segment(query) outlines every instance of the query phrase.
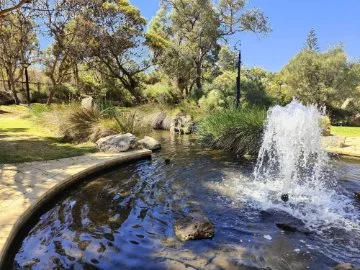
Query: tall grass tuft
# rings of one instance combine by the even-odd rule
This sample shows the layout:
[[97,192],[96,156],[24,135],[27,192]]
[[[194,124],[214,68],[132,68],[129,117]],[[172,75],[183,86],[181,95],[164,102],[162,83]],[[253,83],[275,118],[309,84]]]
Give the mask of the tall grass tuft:
[[240,155],[257,155],[261,145],[265,119],[266,119],[266,111],[261,109],[228,109],[215,112],[202,119],[197,129],[200,141],[204,146],[212,148],[219,149],[236,153]]

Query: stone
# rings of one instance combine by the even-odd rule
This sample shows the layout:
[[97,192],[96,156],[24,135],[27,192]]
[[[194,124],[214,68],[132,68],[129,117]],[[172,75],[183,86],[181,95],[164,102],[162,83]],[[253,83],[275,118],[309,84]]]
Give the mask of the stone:
[[351,127],[352,126],[360,127],[360,114],[356,114],[356,115],[352,117],[351,121],[350,125],[351,123]]
[[113,135],[109,136],[99,139],[96,143],[100,151],[105,152],[114,153],[125,152],[129,150],[133,149],[137,147],[137,141],[136,136],[130,133],[126,133],[128,134],[117,135]]
[[357,270],[360,269],[356,267],[355,269],[355,266],[349,263],[341,263],[337,265],[332,269],[335,270]]
[[95,99],[91,97],[87,97],[81,100],[81,107],[85,109],[89,109],[88,110],[96,108],[96,106]]
[[170,164],[171,162],[172,161],[168,158],[165,159],[165,164]]
[[143,148],[154,151],[157,150],[161,149],[161,144],[155,139],[151,137],[147,136],[145,136],[142,140],[138,141],[138,144],[142,146]]
[[176,221],[174,227],[176,236],[182,241],[195,240],[211,238],[214,236],[214,224],[206,217],[200,214],[191,214],[193,215],[186,216],[181,218]]
[[179,114],[172,120],[170,127],[170,131],[174,133],[183,134],[190,134],[193,132],[194,128],[194,122],[191,116],[183,113]]
[[288,224],[282,223],[276,223],[276,226],[281,229],[285,231],[292,232],[296,232],[297,230],[298,229],[294,226]]
[[0,105],[7,105],[14,104],[14,100],[10,93],[4,91],[0,91]]
[[355,196],[359,201],[360,199],[360,190],[359,192],[355,192]]

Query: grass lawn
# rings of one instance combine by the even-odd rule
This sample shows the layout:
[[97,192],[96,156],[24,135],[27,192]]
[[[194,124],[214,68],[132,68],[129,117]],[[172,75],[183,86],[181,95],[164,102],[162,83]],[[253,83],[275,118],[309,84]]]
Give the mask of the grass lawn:
[[332,126],[331,129],[331,133],[334,135],[349,137],[360,137],[360,127],[348,127]]
[[53,135],[48,131],[40,126],[31,119],[28,109],[24,106],[0,106],[0,163],[17,163],[31,161],[49,160],[82,155],[87,153],[96,152],[95,144],[91,143],[79,144],[61,143],[58,138]]

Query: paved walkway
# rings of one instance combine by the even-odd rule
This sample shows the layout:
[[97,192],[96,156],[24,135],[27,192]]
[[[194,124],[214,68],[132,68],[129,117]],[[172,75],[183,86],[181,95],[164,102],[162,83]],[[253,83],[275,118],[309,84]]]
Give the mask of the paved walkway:
[[351,137],[333,136],[323,137],[323,146],[328,152],[333,153],[334,153],[345,156],[360,158],[360,137]]
[[19,219],[30,207],[39,202],[46,192],[53,188],[65,183],[65,180],[69,181],[69,177],[88,169],[98,167],[105,166],[111,162],[120,163],[126,161],[138,159],[142,157],[146,157],[151,155],[151,151],[147,150],[138,150],[119,154],[98,153],[75,157],[56,160],[7,165],[0,165],[0,262],[2,256],[4,245],[10,236],[15,224]]

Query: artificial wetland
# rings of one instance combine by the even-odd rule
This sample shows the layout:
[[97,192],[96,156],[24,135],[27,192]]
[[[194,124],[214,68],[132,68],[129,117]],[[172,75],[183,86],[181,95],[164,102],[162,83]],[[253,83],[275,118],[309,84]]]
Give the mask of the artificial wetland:
[[[124,166],[94,177],[62,197],[45,213],[41,216],[13,254],[15,269],[31,268],[36,269],[64,268],[83,269],[313,269],[330,269],[341,263],[349,263],[342,266],[360,265],[360,222],[359,215],[360,205],[353,195],[359,187],[360,167],[357,163],[330,158],[321,146],[321,117],[325,114],[314,105],[306,106],[295,100],[285,107],[276,106],[269,109],[262,144],[257,161],[235,159],[232,155],[219,151],[203,150],[192,136],[178,136],[159,131],[155,136],[162,144],[162,150],[153,154],[152,160],[147,160]],[[174,229],[179,220],[183,220],[195,214],[214,224],[215,232],[207,239],[180,242]]]

